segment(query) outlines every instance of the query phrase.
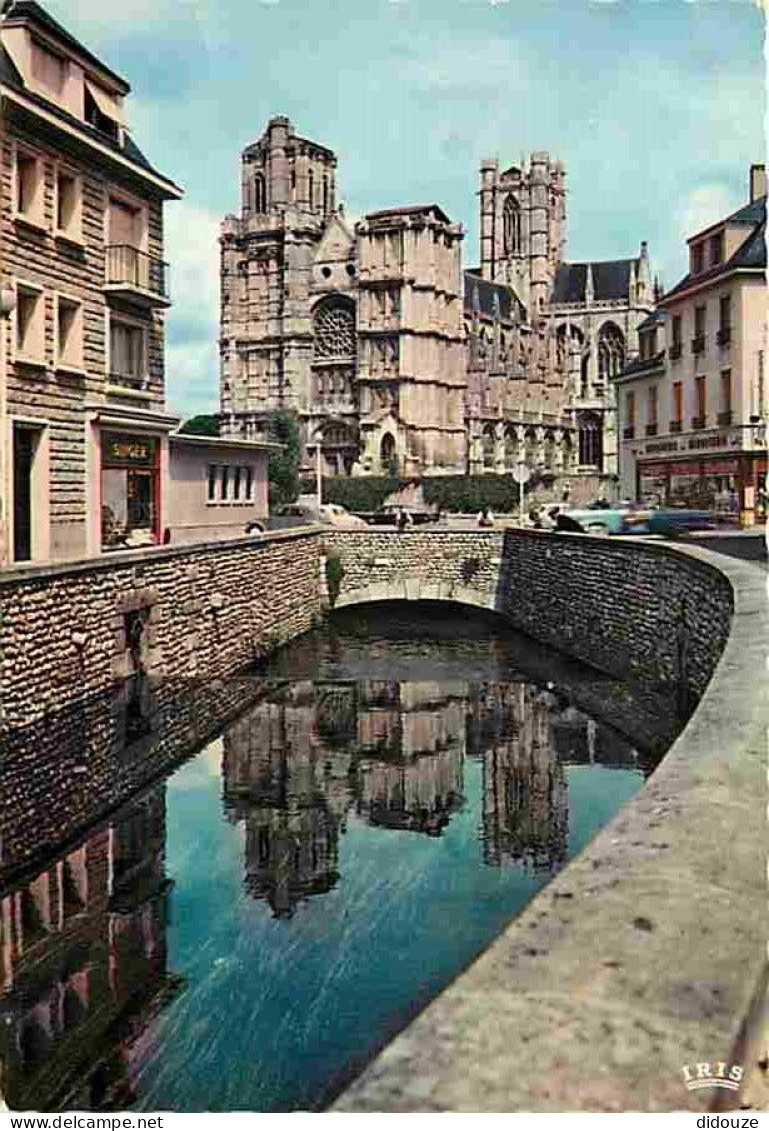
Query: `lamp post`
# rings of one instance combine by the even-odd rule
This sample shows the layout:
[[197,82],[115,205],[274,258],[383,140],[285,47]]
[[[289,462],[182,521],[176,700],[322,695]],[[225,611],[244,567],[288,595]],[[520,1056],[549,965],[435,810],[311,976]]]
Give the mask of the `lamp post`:
[[7,333],[8,321],[16,306],[16,290],[11,284],[4,282],[0,286],[0,565],[6,564],[9,557],[8,534],[9,524],[8,520],[9,502],[8,498],[7,435]]
[[319,429],[315,434],[314,440],[315,442],[315,467],[316,489],[316,504],[319,516],[322,502],[322,434]]

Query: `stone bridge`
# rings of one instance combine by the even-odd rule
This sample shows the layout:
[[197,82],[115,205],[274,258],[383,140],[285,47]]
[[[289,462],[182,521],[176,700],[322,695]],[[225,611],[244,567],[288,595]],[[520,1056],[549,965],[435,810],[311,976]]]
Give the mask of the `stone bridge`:
[[[337,531],[316,527],[233,542],[121,552],[95,561],[19,569],[0,574],[0,637],[2,736],[29,734],[29,741],[0,749],[4,769],[20,788],[5,806],[56,804],[51,834],[73,835],[82,801],[73,755],[59,750],[61,777],[36,796],[36,764],[53,714],[65,708],[87,715],[89,697],[106,691],[137,667],[159,679],[158,708],[169,720],[168,762],[188,739],[191,750],[210,733],[200,714],[201,696],[215,698],[216,718],[231,717],[241,692],[234,676],[277,644],[310,629],[333,599],[338,607],[376,600],[454,601],[495,612],[518,630],[596,668],[650,687],[674,684],[685,708],[699,703],[688,724],[645,786],[584,851],[542,890],[491,947],[390,1044],[336,1102],[337,1111],[657,1111],[705,1108],[714,1094],[684,1090],[682,1068],[693,1063],[748,1063],[754,1038],[753,1017],[766,985],[766,665],[769,619],[761,570],[705,551],[650,542],[519,531]],[[86,808],[92,821],[171,766],[157,759],[118,768],[95,761],[88,773],[100,786]],[[100,726],[114,727],[111,707]]]

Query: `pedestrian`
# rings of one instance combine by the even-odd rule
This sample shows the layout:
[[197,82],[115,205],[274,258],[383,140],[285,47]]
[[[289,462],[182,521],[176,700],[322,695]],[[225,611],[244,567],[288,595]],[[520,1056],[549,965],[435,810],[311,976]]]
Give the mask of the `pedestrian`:
[[494,526],[494,518],[489,508],[485,506],[478,515],[477,522],[479,527],[490,527]]

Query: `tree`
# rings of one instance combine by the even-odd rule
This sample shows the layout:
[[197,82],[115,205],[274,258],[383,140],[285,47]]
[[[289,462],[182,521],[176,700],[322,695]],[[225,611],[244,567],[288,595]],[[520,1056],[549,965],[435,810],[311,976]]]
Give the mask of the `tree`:
[[201,414],[193,417],[187,420],[180,429],[181,433],[185,434],[218,437],[220,433],[219,428],[219,421],[220,419],[218,415],[211,415]]
[[269,440],[280,443],[284,447],[270,452],[268,465],[269,495],[270,506],[274,506],[294,501],[297,497],[299,492],[300,429],[297,415],[292,411],[285,409],[276,409],[269,414],[267,420],[267,434]]

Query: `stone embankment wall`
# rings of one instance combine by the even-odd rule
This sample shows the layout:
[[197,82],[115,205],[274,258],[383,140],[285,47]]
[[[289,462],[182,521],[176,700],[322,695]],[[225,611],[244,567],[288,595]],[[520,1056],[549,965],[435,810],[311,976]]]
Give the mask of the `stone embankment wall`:
[[2,730],[6,732],[27,725],[140,670],[150,678],[210,680],[243,668],[277,644],[307,631],[320,614],[323,588],[318,530],[305,529],[228,542],[127,552],[86,562],[0,572],[0,637]]
[[732,612],[732,591],[726,577],[710,565],[658,543],[514,530],[466,531],[411,528],[401,533],[358,530],[337,531],[323,539],[328,554],[338,558],[342,573],[336,604],[340,607],[372,600],[449,600],[494,610],[531,637],[610,674],[656,686],[676,684],[683,713],[692,707],[704,690],[727,640]]

